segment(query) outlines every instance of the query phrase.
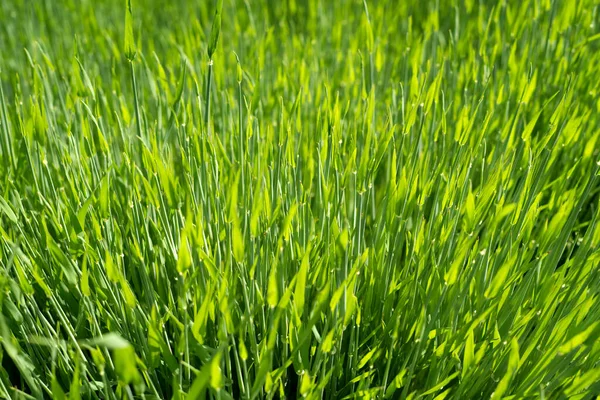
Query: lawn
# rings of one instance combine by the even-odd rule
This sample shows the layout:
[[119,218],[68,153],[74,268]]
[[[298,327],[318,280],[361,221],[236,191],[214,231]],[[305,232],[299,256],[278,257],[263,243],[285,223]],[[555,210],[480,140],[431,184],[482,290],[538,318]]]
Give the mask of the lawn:
[[5,0],[0,3],[0,394],[2,399],[413,399],[593,399],[600,392],[600,4],[595,0]]

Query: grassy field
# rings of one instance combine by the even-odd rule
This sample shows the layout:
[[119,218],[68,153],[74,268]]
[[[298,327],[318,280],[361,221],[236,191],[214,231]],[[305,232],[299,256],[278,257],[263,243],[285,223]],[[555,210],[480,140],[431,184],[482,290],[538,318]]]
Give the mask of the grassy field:
[[11,399],[414,399],[591,399],[600,393],[600,7],[596,0],[210,0],[8,0],[0,2],[0,398]]

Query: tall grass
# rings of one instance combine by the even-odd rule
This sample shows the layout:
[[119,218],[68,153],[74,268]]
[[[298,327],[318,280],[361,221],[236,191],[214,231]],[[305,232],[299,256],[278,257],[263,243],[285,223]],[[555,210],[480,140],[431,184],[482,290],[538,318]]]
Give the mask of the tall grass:
[[527,0],[520,2],[422,0],[317,0],[188,2],[183,0],[27,1],[0,2],[0,398],[14,399],[389,398],[409,399],[554,398],[589,399],[600,393],[600,183],[600,106],[597,79],[600,74],[600,7],[593,1]]

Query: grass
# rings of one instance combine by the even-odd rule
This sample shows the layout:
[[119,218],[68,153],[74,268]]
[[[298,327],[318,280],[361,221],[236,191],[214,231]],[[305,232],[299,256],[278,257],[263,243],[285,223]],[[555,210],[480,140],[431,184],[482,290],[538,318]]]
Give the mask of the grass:
[[596,1],[306,0],[266,1],[66,0],[0,1],[0,393],[5,399],[250,399],[263,398],[522,399],[589,399],[600,393],[600,90],[600,8]]

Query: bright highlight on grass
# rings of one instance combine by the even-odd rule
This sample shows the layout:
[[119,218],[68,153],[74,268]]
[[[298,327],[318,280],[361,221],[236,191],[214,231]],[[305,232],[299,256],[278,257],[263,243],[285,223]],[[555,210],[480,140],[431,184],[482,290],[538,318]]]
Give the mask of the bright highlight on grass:
[[161,0],[0,1],[0,398],[13,399],[496,399],[592,399],[600,393],[600,9],[597,1],[305,0],[165,1]]

